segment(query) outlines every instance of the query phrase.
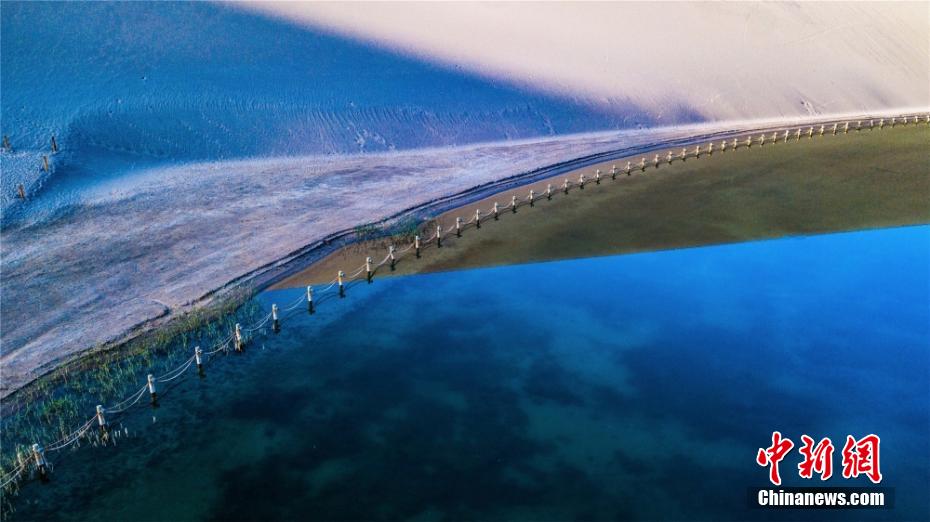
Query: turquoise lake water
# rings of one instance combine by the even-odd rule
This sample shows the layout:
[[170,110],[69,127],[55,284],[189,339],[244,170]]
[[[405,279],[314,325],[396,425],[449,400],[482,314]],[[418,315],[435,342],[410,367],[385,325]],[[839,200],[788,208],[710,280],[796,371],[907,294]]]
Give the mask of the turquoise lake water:
[[[216,358],[201,379],[193,373],[162,393],[160,408],[140,407],[123,421],[129,435],[110,448],[83,447],[56,460],[51,483],[24,485],[13,520],[233,520],[238,519],[399,520],[831,519],[928,519],[930,482],[930,227],[923,226],[663,252],[391,278],[350,287],[347,298],[325,301],[311,317],[302,306],[285,318],[282,331],[256,339],[243,354]],[[798,478],[800,436],[831,437],[837,448],[830,486],[869,485],[867,479],[842,480],[840,451],[846,435],[880,435],[883,486],[896,489],[894,510],[819,512],[750,510],[746,488],[767,486],[767,470],[754,463],[757,448],[768,446],[776,429],[798,444],[781,466],[786,485],[822,485]],[[263,293],[265,306],[294,302],[302,289]]]

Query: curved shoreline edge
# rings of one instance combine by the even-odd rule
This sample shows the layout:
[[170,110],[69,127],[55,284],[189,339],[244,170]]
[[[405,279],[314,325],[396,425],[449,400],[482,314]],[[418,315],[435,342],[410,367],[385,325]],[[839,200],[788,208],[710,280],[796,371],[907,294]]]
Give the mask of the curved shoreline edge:
[[[210,291],[183,307],[172,310],[167,309],[157,317],[145,320],[131,327],[121,335],[96,347],[89,347],[76,353],[50,361],[12,387],[4,389],[0,399],[7,399],[57,370],[79,362],[87,356],[102,351],[114,351],[132,341],[167,325],[197,309],[210,309],[218,306],[243,288],[261,291],[323,259],[344,246],[355,242],[355,227],[336,232],[302,247],[272,262],[258,267]],[[417,219],[442,213],[480,200],[497,193],[543,180],[605,161],[611,161],[670,147],[678,147],[700,144],[708,140],[735,137],[781,129],[841,123],[851,118],[830,117],[797,122],[787,126],[785,122],[743,127],[736,125],[725,130],[700,133],[689,136],[622,148],[603,153],[591,154],[479,185],[415,205],[380,220],[363,224],[360,226],[388,227],[406,219]],[[852,121],[902,116],[906,113],[870,114],[851,117]]]

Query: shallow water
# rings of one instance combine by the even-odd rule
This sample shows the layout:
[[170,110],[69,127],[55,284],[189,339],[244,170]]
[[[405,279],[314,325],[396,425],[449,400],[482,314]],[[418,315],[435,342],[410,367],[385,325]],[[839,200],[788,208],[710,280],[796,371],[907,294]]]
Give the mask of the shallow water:
[[[51,484],[28,483],[21,493],[14,519],[115,520],[343,519],[698,519],[823,518],[928,519],[930,474],[930,227],[925,226],[632,255],[393,278],[352,286],[347,299],[324,302],[311,317],[302,306],[286,319],[281,333],[256,339],[245,354],[217,358],[201,380],[192,374],[162,395],[159,409],[140,408],[124,421],[130,435],[113,448],[82,448],[57,460]],[[840,454],[845,435],[880,434],[883,486],[895,488],[895,509],[848,512],[775,512],[748,509],[747,487],[767,485],[767,471],[754,463],[757,448],[770,445],[773,429],[799,442],[801,434],[831,437],[837,447],[830,486],[868,485],[867,479],[842,480]],[[797,478],[797,448],[781,465],[786,485],[820,485]],[[287,289],[261,295],[266,304],[293,302],[301,292]]]

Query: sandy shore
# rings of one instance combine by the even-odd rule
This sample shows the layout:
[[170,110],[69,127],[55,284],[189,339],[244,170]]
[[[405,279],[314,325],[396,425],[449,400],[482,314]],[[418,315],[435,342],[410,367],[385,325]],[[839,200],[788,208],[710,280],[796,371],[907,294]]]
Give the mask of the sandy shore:
[[213,302],[215,296],[244,285],[261,288],[328,254],[352,236],[353,226],[404,215],[434,215],[494,193],[584,165],[651,150],[673,142],[677,146],[780,123],[748,122],[676,128],[602,133],[538,140],[358,156],[286,158],[186,165],[139,173],[128,183],[38,219],[5,224],[2,290],[3,353],[0,357],[2,398],[48,371],[77,358],[88,349],[113,347]]
[[[642,174],[636,167],[630,177],[623,174],[626,160],[605,162],[490,196],[467,206],[444,212],[422,229],[423,238],[432,234],[437,221],[447,230],[459,218],[469,221],[477,207],[487,212],[495,202],[506,206],[514,194],[521,202],[532,188],[536,194],[533,207],[525,204],[516,212],[502,211],[498,222],[486,217],[480,230],[468,225],[460,238],[448,233],[441,248],[424,244],[422,259],[407,255],[398,261],[394,272],[383,266],[376,277],[506,264],[676,248],[786,236],[929,223],[930,215],[930,159],[927,155],[930,131],[926,125],[870,131],[766,145],[709,155],[652,167]],[[274,289],[330,282],[338,270],[355,270],[368,256],[381,261],[392,239],[384,238],[348,246],[275,285]],[[588,179],[583,191],[573,187],[567,196],[560,189],[565,178],[576,182],[582,173]],[[543,197],[549,183],[555,190],[552,201]],[[614,164],[622,171],[614,182],[609,175]],[[601,184],[594,183],[594,171],[601,169]]]

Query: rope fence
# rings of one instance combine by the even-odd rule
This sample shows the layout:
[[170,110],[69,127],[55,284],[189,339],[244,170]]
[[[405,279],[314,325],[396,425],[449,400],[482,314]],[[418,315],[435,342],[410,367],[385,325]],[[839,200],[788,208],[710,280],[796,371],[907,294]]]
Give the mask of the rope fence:
[[[228,353],[231,344],[239,352],[271,322],[273,332],[279,331],[281,322],[276,304],[273,309],[254,324],[245,327],[237,322],[231,334],[204,351],[198,346],[194,347],[193,355],[177,366],[158,377],[148,376],[145,384],[137,391],[110,407],[97,406],[96,413],[74,430],[55,441],[44,446],[38,443],[33,444],[29,455],[18,452],[16,465],[0,477],[0,490],[7,488],[22,479],[31,468],[45,480],[51,469],[45,454],[60,451],[73,446],[96,425],[105,433],[108,427],[107,415],[122,414],[137,405],[148,392],[153,405],[157,405],[157,384],[172,382],[186,374],[194,365],[202,376],[207,362],[220,352]],[[930,127],[930,114],[922,115],[909,114],[888,118],[848,121],[794,128],[785,128],[761,133],[756,137],[748,133],[744,139],[733,138],[694,146],[690,153],[685,147],[677,154],[670,150],[662,157],[657,152],[650,161],[644,155],[637,164],[628,160],[622,172],[629,176],[635,171],[645,172],[649,168],[657,169],[661,165],[714,154],[715,150],[722,152],[759,145],[795,142],[816,136],[846,134],[850,132],[921,123],[921,119]],[[512,196],[510,202],[501,207],[496,203],[485,213],[478,207],[471,219],[456,218],[456,222],[444,231],[440,224],[428,238],[422,240],[418,234],[411,243],[401,248],[390,245],[386,256],[376,265],[369,256],[364,264],[347,276],[343,270],[338,271],[337,277],[318,289],[307,286],[306,293],[282,310],[287,314],[305,303],[309,313],[313,314],[316,305],[337,292],[339,297],[345,297],[347,284],[363,277],[370,283],[378,269],[389,263],[393,269],[397,261],[407,256],[412,249],[419,259],[421,250],[434,242],[437,248],[442,246],[442,238],[454,232],[458,238],[465,227],[474,224],[476,230],[480,229],[482,219],[490,217],[497,219],[503,210],[515,211],[522,205],[534,206],[535,200],[544,198],[550,201],[555,193],[552,183],[548,183],[544,194],[536,194],[532,189],[525,197]],[[583,189],[588,181],[582,172],[575,183],[566,177],[560,187],[565,196],[574,188]],[[596,170],[594,184],[601,184],[601,170]],[[614,180],[620,171],[613,164],[610,173]]]

